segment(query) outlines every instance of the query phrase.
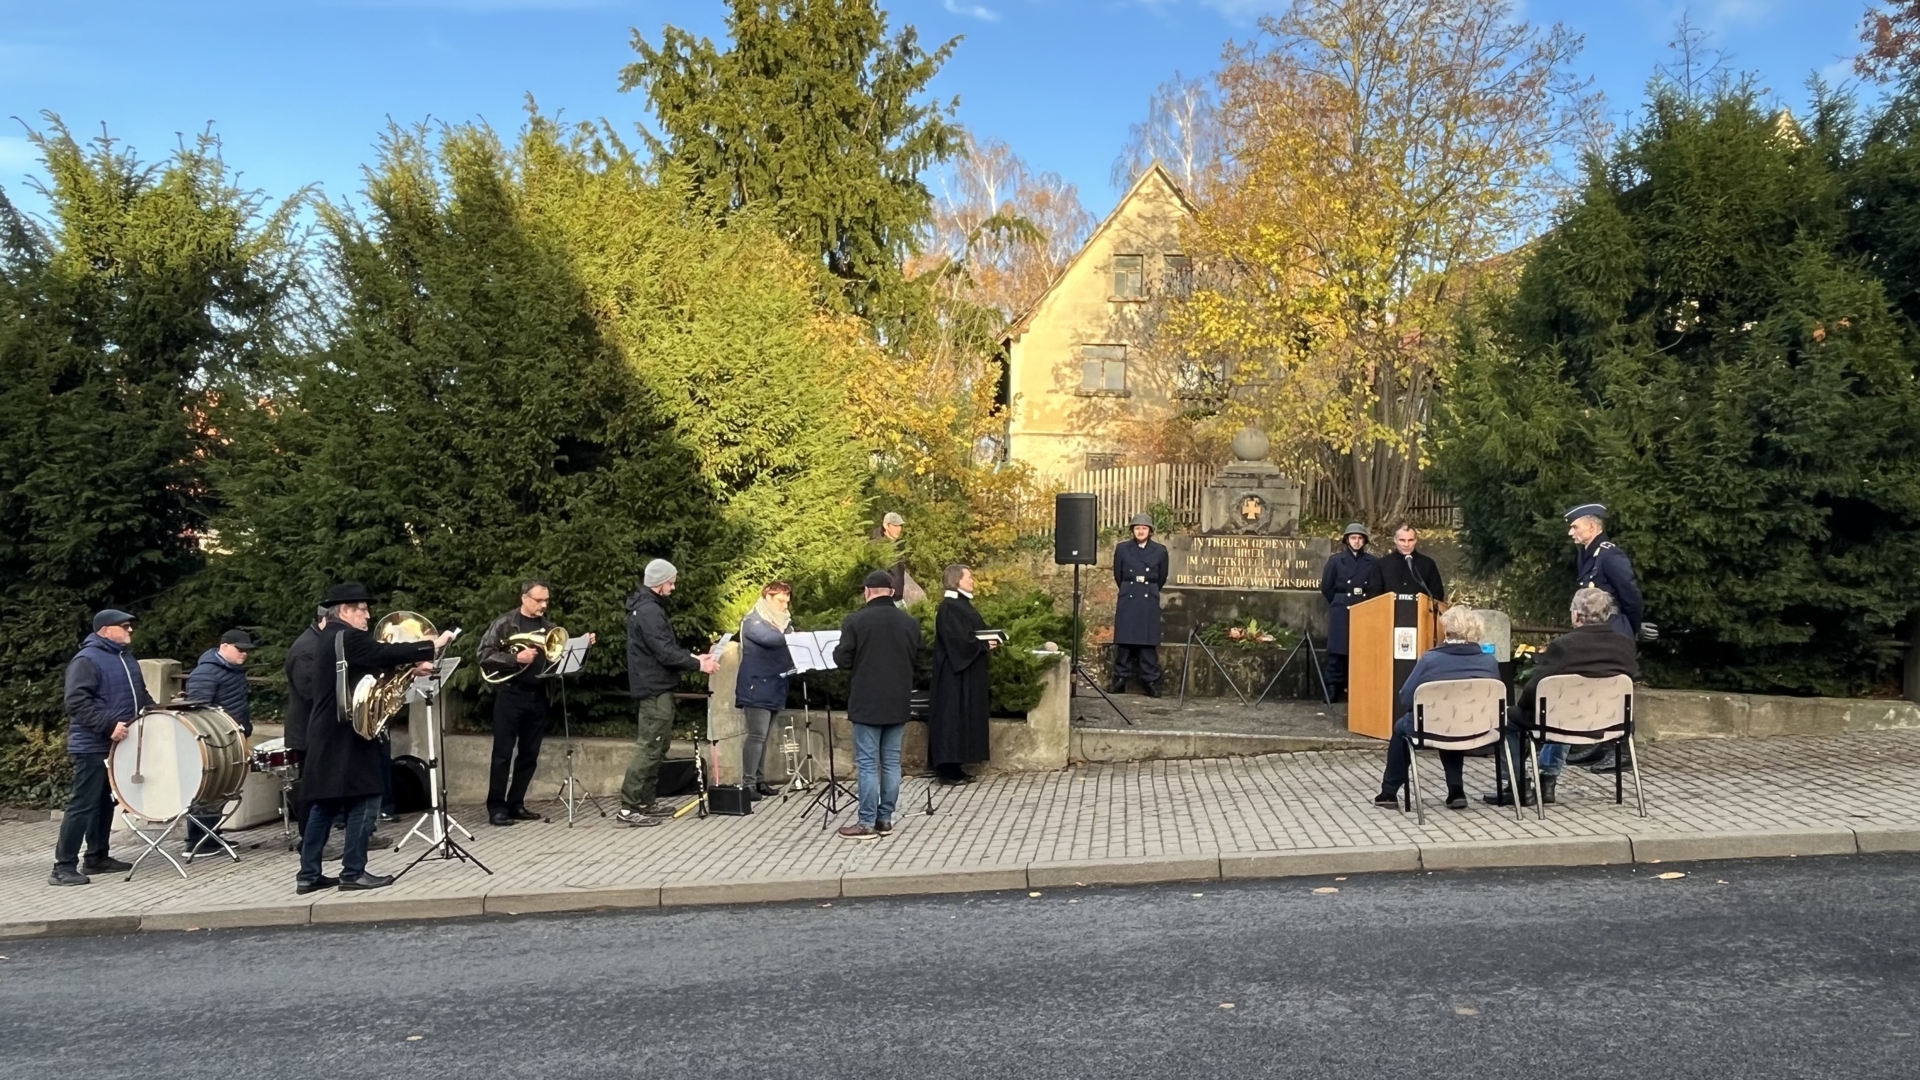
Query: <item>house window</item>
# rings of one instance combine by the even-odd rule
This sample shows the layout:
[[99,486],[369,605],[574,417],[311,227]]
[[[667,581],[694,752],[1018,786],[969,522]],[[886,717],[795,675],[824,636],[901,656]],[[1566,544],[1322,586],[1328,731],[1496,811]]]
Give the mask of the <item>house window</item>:
[[1143,269],[1144,257],[1140,255],[1118,255],[1114,257],[1112,298],[1118,300],[1136,300],[1142,298],[1144,291]]
[[1193,287],[1192,263],[1190,257],[1176,254],[1169,254],[1164,257],[1165,267],[1165,289],[1168,295],[1179,298],[1185,298],[1191,295]]
[[1215,400],[1225,396],[1226,384],[1225,363],[1219,360],[1189,358],[1180,361],[1175,377],[1175,397],[1189,400]]
[[1079,389],[1080,393],[1102,393],[1121,394],[1126,392],[1126,345],[1082,345],[1078,350],[1082,366],[1082,379]]
[[1122,455],[1115,453],[1086,453],[1085,458],[1085,471],[1096,471],[1120,468],[1123,460]]

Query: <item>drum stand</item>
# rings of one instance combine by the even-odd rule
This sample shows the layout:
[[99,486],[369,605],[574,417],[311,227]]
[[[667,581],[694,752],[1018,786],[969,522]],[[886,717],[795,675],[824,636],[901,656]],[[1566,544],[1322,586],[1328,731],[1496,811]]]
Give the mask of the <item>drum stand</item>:
[[[188,876],[180,860],[162,846],[168,838],[192,814],[190,809],[160,822],[153,822],[135,816],[121,808],[120,816],[130,832],[146,846],[137,855],[123,880],[131,881],[142,862],[151,854],[157,853],[170,864],[184,878]],[[208,836],[235,862],[240,862],[239,855],[231,843],[216,831],[210,831],[196,844],[204,844]],[[187,855],[189,862],[195,856]]]
[[430,857],[470,862],[492,876],[492,871],[452,838],[451,831],[456,829],[470,841],[474,838],[448,811],[443,765],[438,756],[441,748],[438,711],[435,703],[447,677],[459,661],[457,657],[438,661],[433,675],[415,680],[410,696],[418,695],[426,704],[427,755],[429,808],[393,849],[397,853],[406,842],[418,834],[429,845],[395,876],[396,880]]

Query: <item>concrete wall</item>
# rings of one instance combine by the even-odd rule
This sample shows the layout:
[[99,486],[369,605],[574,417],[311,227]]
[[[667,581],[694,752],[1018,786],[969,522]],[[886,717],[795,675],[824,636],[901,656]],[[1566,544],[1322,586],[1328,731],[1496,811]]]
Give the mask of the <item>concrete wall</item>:
[[[1170,179],[1158,169],[1149,171],[1123,199],[1029,316],[1014,328],[1008,362],[1013,400],[1009,421],[1009,458],[1030,464],[1042,475],[1063,476],[1084,469],[1086,453],[1116,453],[1127,425],[1169,419],[1178,409],[1173,386],[1174,362],[1148,354],[1151,301],[1119,301],[1113,297],[1113,260],[1116,255],[1142,255],[1144,287],[1148,296],[1160,294],[1167,280],[1166,255],[1183,253],[1181,231],[1189,212]],[[1127,345],[1127,390],[1124,396],[1082,394],[1079,346],[1092,344]]]
[[1920,729],[1920,706],[1906,700],[1805,698],[1639,688],[1635,696],[1638,725],[1653,739],[1714,738],[1826,735],[1874,731]]

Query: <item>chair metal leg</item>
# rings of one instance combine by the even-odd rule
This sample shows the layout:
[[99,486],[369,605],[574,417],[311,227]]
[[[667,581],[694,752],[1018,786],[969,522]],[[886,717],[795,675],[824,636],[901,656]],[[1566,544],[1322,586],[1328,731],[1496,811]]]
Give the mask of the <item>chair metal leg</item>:
[[1639,816],[1643,818],[1647,816],[1639,766],[1633,738],[1630,733],[1625,740],[1625,746],[1629,764],[1632,769],[1635,782],[1637,803]]
[[1621,746],[1615,745],[1614,760],[1614,770],[1616,805],[1620,805],[1624,803],[1623,792],[1623,756],[1620,752]]
[[1409,786],[1418,824],[1424,825],[1424,808],[1419,789],[1418,775],[1417,754],[1410,746],[1409,759]]
[[[1511,745],[1503,738],[1500,744],[1501,759],[1505,761],[1509,781],[1508,790],[1514,794],[1514,811],[1516,823],[1521,819],[1520,800],[1518,796],[1519,786],[1517,782],[1518,776],[1512,754]],[[1496,794],[1500,786],[1496,780]]]

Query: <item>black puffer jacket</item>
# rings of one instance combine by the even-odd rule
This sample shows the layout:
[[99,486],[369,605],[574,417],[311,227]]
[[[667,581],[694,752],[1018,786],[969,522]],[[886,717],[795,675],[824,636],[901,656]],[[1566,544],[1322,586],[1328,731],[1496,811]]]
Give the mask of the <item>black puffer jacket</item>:
[[919,621],[896,606],[888,595],[867,602],[843,620],[841,637],[834,653],[835,666],[851,670],[847,715],[851,723],[876,726],[890,726],[908,722],[919,655],[925,645]]
[[698,671],[700,661],[677,641],[666,614],[665,599],[650,589],[642,588],[627,598],[626,653],[630,693],[636,697],[651,697],[674,691],[679,685],[679,671]]

